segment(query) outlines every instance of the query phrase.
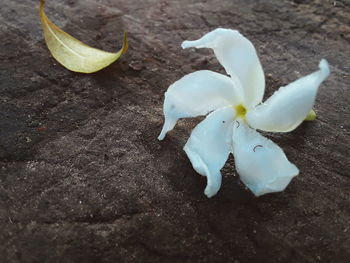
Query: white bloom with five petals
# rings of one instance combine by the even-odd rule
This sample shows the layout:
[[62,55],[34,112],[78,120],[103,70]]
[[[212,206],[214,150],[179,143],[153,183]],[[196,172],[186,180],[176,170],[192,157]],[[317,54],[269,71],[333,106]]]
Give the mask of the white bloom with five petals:
[[289,161],[281,148],[273,142],[259,134],[256,129],[271,132],[287,132],[292,130],[302,123],[312,109],[319,86],[329,76],[329,69],[327,61],[323,59],[319,64],[319,70],[295,81],[275,92],[269,99],[262,103],[265,87],[265,79],[263,70],[253,44],[236,30],[225,29],[219,28],[208,33],[198,40],[192,41],[184,41],[181,47],[211,48],[229,76],[206,70],[198,71],[185,76],[170,86],[165,94],[164,108],[165,122],[158,139],[162,140],[168,131],[172,130],[180,118],[194,117],[209,114],[205,119],[196,126],[184,148],[195,170],[200,174],[207,177],[206,196],[211,197],[217,193],[221,185],[221,169],[224,165],[230,153],[234,154],[235,165],[241,180],[256,196],[274,192],[283,191],[290,182],[299,172],[296,166]]

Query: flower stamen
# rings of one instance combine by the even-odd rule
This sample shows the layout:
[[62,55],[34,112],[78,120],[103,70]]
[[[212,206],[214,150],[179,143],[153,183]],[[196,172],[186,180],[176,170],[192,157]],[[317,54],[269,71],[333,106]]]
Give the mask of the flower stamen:
[[238,104],[235,108],[236,112],[236,118],[238,118],[245,119],[247,111],[245,107],[241,104],[239,106]]

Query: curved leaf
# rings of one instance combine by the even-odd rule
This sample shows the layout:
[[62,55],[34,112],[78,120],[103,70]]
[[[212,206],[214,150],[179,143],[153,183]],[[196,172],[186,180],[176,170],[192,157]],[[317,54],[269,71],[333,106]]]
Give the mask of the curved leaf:
[[53,56],[58,62],[71,71],[83,73],[91,73],[96,72],[108,66],[117,60],[121,55],[125,53],[128,47],[128,43],[126,33],[124,33],[123,47],[116,53],[106,52],[89,46],[76,39],[59,28],[49,20],[44,11],[44,6],[45,0],[40,0],[40,15],[44,33],[46,43],[48,48]]

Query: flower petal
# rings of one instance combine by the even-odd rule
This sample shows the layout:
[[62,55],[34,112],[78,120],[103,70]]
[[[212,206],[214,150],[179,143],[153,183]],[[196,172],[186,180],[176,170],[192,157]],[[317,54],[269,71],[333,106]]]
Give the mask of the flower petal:
[[231,107],[227,107],[215,111],[208,115],[205,120],[198,124],[192,132],[189,139],[184,147],[184,149],[191,162],[194,169],[200,174],[207,177],[207,185],[204,193],[207,197],[211,197],[217,193],[221,185],[221,175],[220,170],[224,165],[231,151],[232,139],[233,119],[235,115],[235,110]]
[[185,41],[181,44],[183,48],[195,47],[196,48],[212,48],[217,58],[230,76],[234,79],[238,78],[243,88],[245,101],[245,105],[248,107],[254,106],[261,102],[264,94],[265,84],[265,80],[264,73],[255,49],[251,42],[237,31],[229,29],[218,28],[208,33],[198,40],[192,41]]
[[317,92],[320,85],[329,75],[330,71],[327,61],[324,58],[319,64],[319,70],[295,81],[284,87],[282,87],[277,91],[263,104],[248,112],[247,116],[247,120],[251,127],[265,131],[280,132],[287,132],[292,130],[302,123],[312,108],[314,104]]
[[164,138],[167,132],[173,129],[178,119],[188,117],[194,117],[202,115],[206,115],[210,111],[230,105],[234,105],[241,102],[241,97],[237,88],[232,80],[227,76],[207,70],[202,70],[187,75],[182,78],[171,85],[165,94],[165,97],[163,109],[165,117],[165,122],[162,131],[158,138],[160,141]]
[[276,144],[270,140],[264,137],[254,130],[248,127],[244,122],[240,122],[240,124],[235,126],[233,134],[233,144],[235,163],[237,170],[243,183],[257,196],[273,192],[283,191],[290,182],[292,178],[296,176],[299,172],[296,166],[288,161],[288,160],[282,149]]

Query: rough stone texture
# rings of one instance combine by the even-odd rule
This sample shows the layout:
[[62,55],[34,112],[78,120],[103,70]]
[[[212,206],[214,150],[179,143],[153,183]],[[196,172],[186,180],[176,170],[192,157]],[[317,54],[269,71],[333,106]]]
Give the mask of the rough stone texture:
[[[130,50],[117,63],[96,74],[86,75],[73,73],[60,66],[50,55],[44,43],[38,16],[38,0],[1,0],[0,13],[0,262],[313,262],[345,262],[350,256],[349,138],[350,122],[349,94],[350,76],[350,1],[306,0],[283,1],[263,0],[259,1],[217,0],[210,1],[172,0],[77,0],[47,1],[47,15],[66,31],[91,45],[111,51],[120,47],[123,30],[129,32]],[[184,39],[194,39],[219,26],[238,29],[256,45],[267,77],[267,97],[280,86],[315,70],[320,59],[327,58],[333,74],[321,87],[315,108],[318,113],[317,121],[302,124],[297,130],[287,134],[265,134],[283,148],[290,160],[302,171],[285,192],[256,198],[239,182],[232,160],[223,168],[223,186],[217,196],[208,200],[203,194],[206,181],[194,171],[182,148],[192,128],[198,121],[183,120],[161,143],[156,139],[163,121],[162,113],[163,93],[171,83],[186,74],[199,69],[223,70],[209,50],[181,50],[180,45]]]

